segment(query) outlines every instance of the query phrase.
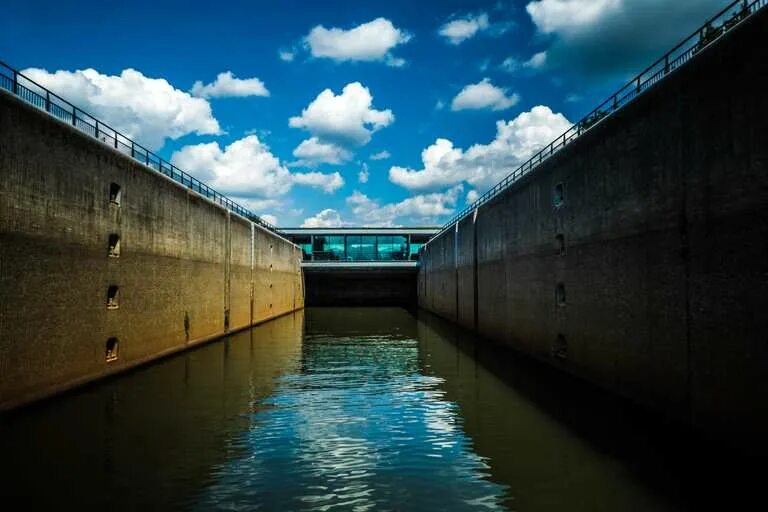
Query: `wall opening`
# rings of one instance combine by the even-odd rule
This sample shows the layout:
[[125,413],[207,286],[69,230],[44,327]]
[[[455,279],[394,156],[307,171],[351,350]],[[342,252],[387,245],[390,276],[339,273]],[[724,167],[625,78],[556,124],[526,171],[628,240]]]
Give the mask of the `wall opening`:
[[110,203],[120,206],[121,204],[121,199],[122,193],[120,185],[116,183],[111,183],[109,191],[109,199]]
[[119,235],[115,234],[109,234],[108,251],[108,256],[116,258],[120,256],[120,239]]
[[559,256],[564,256],[566,251],[564,235],[562,234],[558,234],[555,236],[556,254]]
[[552,357],[563,360],[567,358],[567,342],[563,334],[558,334],[552,347]]
[[187,311],[185,311],[183,322],[184,329],[186,341],[189,341],[190,337],[190,319],[189,315]]
[[111,337],[106,341],[105,354],[105,358],[107,363],[112,362],[117,360],[118,358],[119,340],[115,337]]
[[566,298],[565,287],[563,283],[558,283],[556,287],[555,295],[557,307],[564,307],[566,304]]
[[560,207],[564,204],[565,200],[564,183],[559,183],[555,185],[553,192],[553,206]]
[[107,298],[107,309],[110,310],[114,309],[118,309],[119,305],[118,296],[119,289],[117,285],[112,285],[108,287]]

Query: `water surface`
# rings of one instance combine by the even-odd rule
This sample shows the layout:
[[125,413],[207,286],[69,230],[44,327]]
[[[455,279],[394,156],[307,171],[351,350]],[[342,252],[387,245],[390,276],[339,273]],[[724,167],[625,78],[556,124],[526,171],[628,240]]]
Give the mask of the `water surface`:
[[156,364],[0,418],[0,445],[3,455],[2,495],[24,498],[30,506],[123,510],[146,509],[220,510],[517,510],[536,511],[697,510],[696,503],[708,503],[711,483],[725,484],[708,469],[717,466],[686,435],[616,398],[474,337],[429,314],[414,315],[398,308],[317,308],[289,315]]

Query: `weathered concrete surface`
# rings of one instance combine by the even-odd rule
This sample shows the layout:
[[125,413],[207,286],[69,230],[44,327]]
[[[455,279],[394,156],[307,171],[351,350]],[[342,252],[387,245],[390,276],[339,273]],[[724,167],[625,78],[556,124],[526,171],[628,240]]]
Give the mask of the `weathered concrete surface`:
[[[74,129],[4,93],[0,95],[0,376],[0,411],[145,362],[303,307],[301,252],[296,246],[236,215]],[[113,337],[118,338],[118,360],[106,362],[106,341]],[[109,234],[120,235],[120,257],[108,257]],[[118,285],[118,309],[107,309],[107,288]],[[120,206],[109,201],[111,183],[121,186]]]
[[[468,219],[426,246],[418,285],[420,306],[471,328],[475,322],[480,334],[506,343],[582,377],[720,436],[749,434],[743,440],[760,438],[768,428],[768,316],[763,311],[768,303],[768,99],[768,44],[768,16],[764,11],[618,113],[597,126],[477,212],[475,221]],[[562,182],[566,200],[559,208],[553,205],[553,189]],[[476,317],[471,310],[473,294],[479,300]]]

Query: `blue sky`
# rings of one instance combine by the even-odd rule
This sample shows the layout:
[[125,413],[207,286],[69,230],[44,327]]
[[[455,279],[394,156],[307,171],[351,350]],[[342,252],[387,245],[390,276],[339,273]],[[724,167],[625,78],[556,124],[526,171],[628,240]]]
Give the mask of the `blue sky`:
[[576,121],[628,78],[691,32],[728,2],[724,0],[612,0],[392,1],[384,2],[311,1],[194,3],[190,2],[13,2],[4,6],[0,24],[0,60],[27,72],[36,80],[144,144],[216,188],[282,226],[439,224]]

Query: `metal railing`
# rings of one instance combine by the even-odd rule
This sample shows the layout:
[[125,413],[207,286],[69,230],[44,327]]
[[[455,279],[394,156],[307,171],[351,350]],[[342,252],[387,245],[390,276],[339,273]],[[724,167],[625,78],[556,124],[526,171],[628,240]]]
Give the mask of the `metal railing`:
[[175,181],[235,213],[240,215],[274,232],[281,234],[278,228],[262,219],[246,208],[233,201],[126,136],[27,77],[15,69],[0,61],[0,89],[5,89],[21,99],[56,118],[99,140],[105,144]]
[[427,243],[431,242],[479,207],[493,198],[523,176],[527,175],[559,150],[618,110],[622,108],[665,77],[679,68],[726,33],[732,30],[768,4],[768,0],[736,0],[710,19],[699,29],[639,74],[551,143],[547,145],[471,204],[452,217]]

